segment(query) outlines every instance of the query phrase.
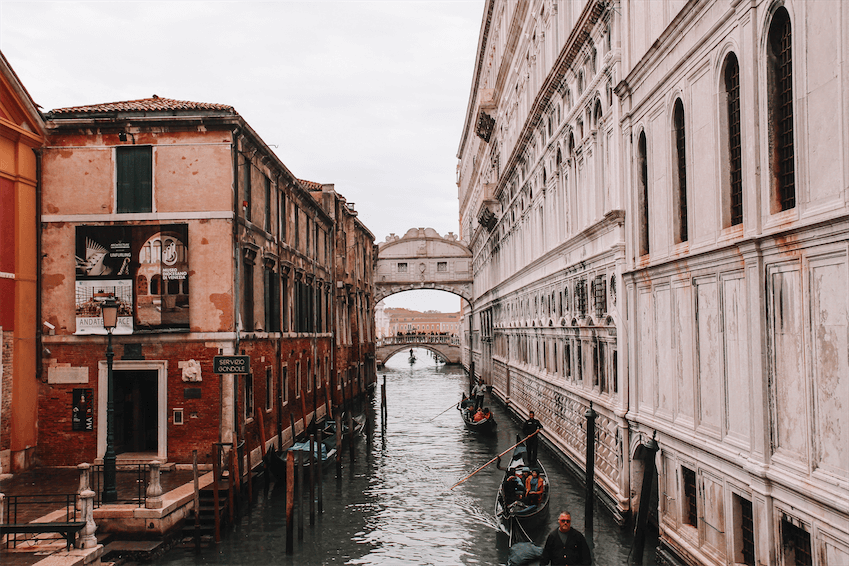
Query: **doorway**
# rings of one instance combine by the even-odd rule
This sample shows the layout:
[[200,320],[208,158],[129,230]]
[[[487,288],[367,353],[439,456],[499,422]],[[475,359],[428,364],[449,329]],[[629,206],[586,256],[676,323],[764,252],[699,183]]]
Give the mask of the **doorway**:
[[158,372],[154,370],[119,370],[114,372],[114,437],[116,454],[128,453],[158,452]]

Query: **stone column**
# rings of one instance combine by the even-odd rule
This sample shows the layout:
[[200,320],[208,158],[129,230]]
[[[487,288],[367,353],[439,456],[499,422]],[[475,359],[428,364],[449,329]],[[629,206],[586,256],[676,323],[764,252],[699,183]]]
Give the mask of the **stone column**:
[[161,463],[155,460],[149,463],[150,469],[150,475],[149,482],[146,493],[145,507],[149,509],[157,509],[162,508],[163,504],[162,497],[162,490],[160,480],[160,467]]
[[95,548],[98,543],[95,535],[96,529],[96,525],[93,519],[93,512],[95,493],[89,489],[84,489],[79,494],[79,500],[81,504],[81,511],[82,519],[86,524],[78,536],[77,544],[77,548],[82,549]]
[[[80,480],[78,494],[81,494],[85,491],[90,490],[90,478],[91,466],[87,463],[82,463],[77,466],[80,475],[79,480]],[[78,498],[76,502],[76,508],[78,511],[82,511],[82,504],[81,499]]]

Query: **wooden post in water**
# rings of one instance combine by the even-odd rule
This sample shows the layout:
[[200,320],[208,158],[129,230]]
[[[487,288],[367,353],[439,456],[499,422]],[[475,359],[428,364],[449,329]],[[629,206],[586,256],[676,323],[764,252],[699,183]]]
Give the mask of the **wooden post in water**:
[[354,432],[354,423],[352,415],[352,411],[348,411],[347,417],[348,423],[349,447],[350,462],[353,463],[355,459]]
[[388,416],[387,392],[386,387],[386,377],[384,374],[383,378],[383,382],[381,386],[381,410],[382,426],[385,426]]
[[336,426],[335,428],[337,452],[336,453],[336,464],[337,480],[341,480],[341,472],[342,466],[341,462],[342,456],[342,423],[341,414],[337,413],[335,418]]
[[585,414],[587,421],[586,454],[585,499],[585,537],[591,549],[594,549],[594,537],[593,518],[594,510],[594,474],[595,452],[595,420],[598,416],[592,407],[591,403]]
[[266,491],[269,489],[270,475],[266,467],[266,440],[264,424],[263,410],[257,406],[256,411],[256,415],[259,427],[260,435],[260,446],[263,465],[264,487]]
[[248,440],[250,438],[246,433],[245,437],[246,459],[247,486],[248,492],[248,504],[252,503],[253,496],[252,483],[252,469],[251,454],[252,452],[250,444]]
[[200,538],[200,514],[199,491],[198,461],[197,452],[195,448],[192,452],[193,472],[194,496],[194,539],[196,552],[200,552],[200,547],[201,543]]
[[286,553],[292,556],[294,549],[294,475],[295,477],[294,453],[287,450],[286,457]]
[[220,453],[220,445],[214,445],[213,456],[213,494],[215,518],[214,516],[215,540],[216,543],[220,542],[220,510],[219,487],[219,481],[220,465],[219,461]]
[[304,538],[303,504],[303,485],[304,481],[303,472],[303,450],[297,450],[297,476],[296,481],[297,485],[298,517],[298,540],[303,542]]
[[319,514],[323,514],[323,470],[325,462],[321,458],[321,446],[323,437],[323,433],[318,433],[319,451],[318,453],[319,461],[316,473],[317,487],[317,506]]
[[232,525],[234,521],[235,508],[234,499],[235,482],[234,473],[235,465],[234,450],[232,446],[228,453],[229,457],[228,484],[228,504],[230,525]]
[[315,431],[313,431],[309,438],[309,469],[309,495],[310,501],[309,510],[310,514],[309,521],[311,526],[315,526],[315,481],[317,462],[321,458],[317,458],[315,453],[317,448],[315,438]]

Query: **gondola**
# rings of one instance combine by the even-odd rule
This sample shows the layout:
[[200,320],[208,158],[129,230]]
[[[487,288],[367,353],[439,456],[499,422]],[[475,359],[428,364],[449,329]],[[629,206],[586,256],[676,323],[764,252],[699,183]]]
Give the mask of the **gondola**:
[[[526,541],[533,542],[533,532],[546,521],[548,514],[548,507],[550,499],[550,483],[542,463],[538,459],[534,465],[530,465],[527,451],[524,445],[519,445],[514,450],[497,493],[495,504],[495,515],[499,523],[501,531],[508,535],[510,545],[518,541]],[[505,485],[508,479],[520,469],[527,473],[534,470],[538,471],[544,482],[543,495],[537,504],[530,504],[522,499],[514,500],[515,498],[505,492]]]
[[497,422],[495,421],[494,414],[490,413],[490,416],[480,421],[474,421],[474,401],[469,398],[464,397],[457,406],[463,420],[468,429],[477,432],[485,434],[489,434],[494,432],[497,426]]

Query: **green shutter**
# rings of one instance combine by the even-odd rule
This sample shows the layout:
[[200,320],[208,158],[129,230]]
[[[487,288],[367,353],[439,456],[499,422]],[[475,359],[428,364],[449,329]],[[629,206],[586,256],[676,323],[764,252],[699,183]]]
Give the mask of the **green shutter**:
[[152,212],[152,149],[149,145],[141,147],[123,147],[117,148],[117,213],[135,213]]

